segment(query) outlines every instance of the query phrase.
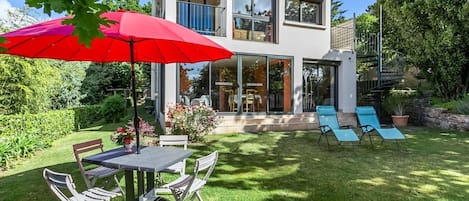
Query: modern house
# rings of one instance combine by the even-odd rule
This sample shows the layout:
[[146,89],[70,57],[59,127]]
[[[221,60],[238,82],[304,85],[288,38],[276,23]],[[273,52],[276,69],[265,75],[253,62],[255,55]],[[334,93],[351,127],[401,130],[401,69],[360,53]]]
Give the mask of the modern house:
[[215,132],[231,132],[277,130],[293,130],[317,128],[315,109],[316,105],[334,105],[340,114],[338,117],[355,125],[353,114],[356,103],[356,57],[353,49],[353,26],[346,34],[332,31],[330,14],[331,0],[179,0],[175,1],[153,0],[153,15],[178,23],[204,35],[235,53],[233,57],[223,60],[190,64],[183,63],[152,66],[152,97],[155,101],[157,118],[163,123],[165,107],[170,103],[197,104],[207,104],[214,108],[223,118],[223,122]]

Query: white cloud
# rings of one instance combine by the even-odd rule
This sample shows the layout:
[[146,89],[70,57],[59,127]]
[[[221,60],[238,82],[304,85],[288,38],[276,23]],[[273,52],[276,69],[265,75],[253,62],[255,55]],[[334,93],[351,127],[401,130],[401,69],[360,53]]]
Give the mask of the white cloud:
[[13,10],[14,9],[10,3],[6,0],[0,0],[0,19],[4,19],[8,16],[8,12],[9,10]]

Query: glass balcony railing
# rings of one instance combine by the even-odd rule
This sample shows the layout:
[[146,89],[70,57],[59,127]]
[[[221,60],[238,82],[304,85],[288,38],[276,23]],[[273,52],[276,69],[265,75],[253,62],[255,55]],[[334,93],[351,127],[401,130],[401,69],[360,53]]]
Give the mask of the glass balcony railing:
[[188,2],[178,1],[177,4],[177,23],[181,25],[191,29],[201,34],[206,35],[219,36],[226,37],[226,8],[207,4],[201,4]]

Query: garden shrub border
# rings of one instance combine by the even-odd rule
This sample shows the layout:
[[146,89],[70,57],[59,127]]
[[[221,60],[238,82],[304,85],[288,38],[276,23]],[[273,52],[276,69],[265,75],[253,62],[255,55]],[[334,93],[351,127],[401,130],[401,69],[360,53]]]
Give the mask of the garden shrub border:
[[49,112],[34,114],[21,114],[0,116],[0,168],[8,168],[12,160],[32,156],[35,151],[51,146],[52,142],[57,139],[71,133],[75,127],[75,112],[72,110],[58,110]]

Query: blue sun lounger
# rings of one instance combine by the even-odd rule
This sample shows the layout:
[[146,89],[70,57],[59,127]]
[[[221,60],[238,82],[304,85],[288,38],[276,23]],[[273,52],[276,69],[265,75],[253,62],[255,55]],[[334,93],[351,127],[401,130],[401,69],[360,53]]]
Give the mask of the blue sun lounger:
[[336,113],[334,106],[317,106],[316,108],[321,134],[318,140],[318,144],[320,144],[321,138],[324,136],[326,139],[328,147],[329,145],[329,141],[327,137],[328,134],[332,134],[336,139],[339,145],[343,142],[351,142],[352,144],[359,141],[359,139],[353,130],[349,128],[345,129],[339,126]]
[[386,140],[391,140],[395,141],[406,140],[405,136],[395,127],[387,128],[383,128],[380,123],[377,117],[375,109],[371,106],[359,106],[361,107],[356,107],[355,111],[357,116],[358,123],[362,133],[360,140],[361,140],[363,136],[368,135],[371,143],[373,145],[371,136],[375,130],[376,134],[381,137],[382,143]]

